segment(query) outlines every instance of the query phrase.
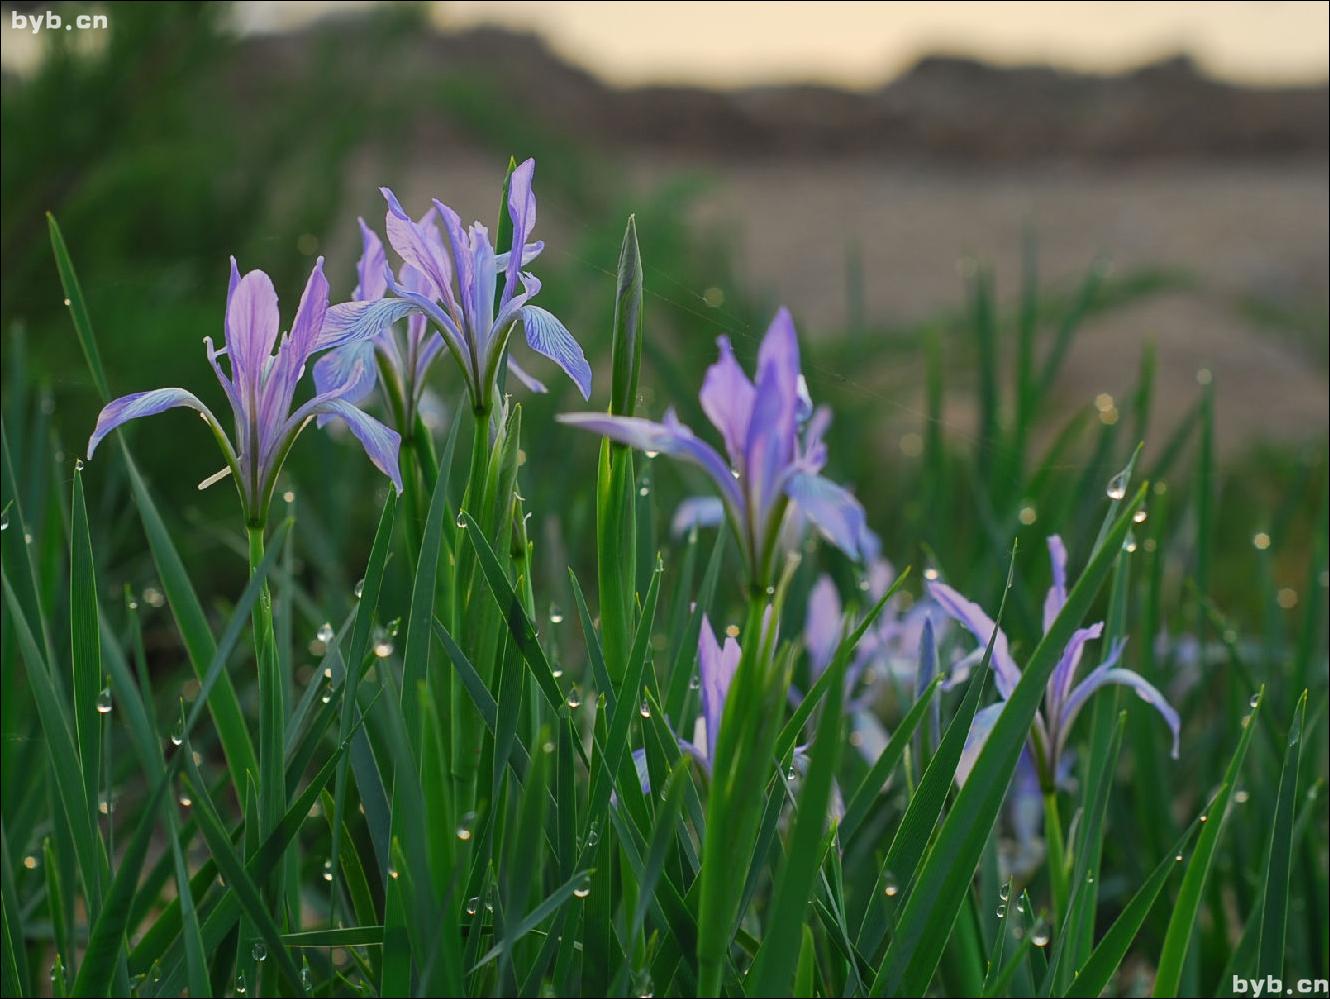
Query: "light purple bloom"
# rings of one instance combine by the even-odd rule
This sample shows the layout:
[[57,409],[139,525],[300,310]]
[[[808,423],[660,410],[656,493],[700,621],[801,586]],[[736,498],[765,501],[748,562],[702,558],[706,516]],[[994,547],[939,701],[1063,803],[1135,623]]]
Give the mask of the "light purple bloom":
[[[445,348],[461,368],[475,410],[486,412],[491,408],[501,359],[516,378],[535,392],[545,387],[519,367],[506,349],[512,329],[520,322],[529,347],[556,362],[574,382],[585,399],[590,397],[591,371],[582,350],[562,322],[546,310],[530,303],[541,287],[537,277],[521,269],[540,255],[544,243],[527,241],[536,221],[536,201],[532,186],[534,160],[528,159],[511,172],[507,207],[512,226],[512,245],[521,251],[496,254],[485,226],[477,222],[465,229],[457,213],[436,199],[426,215],[413,220],[389,188],[380,189],[387,202],[386,238],[405,264],[399,277],[394,277],[384,258],[382,244],[366,228],[356,299],[329,309],[324,330],[333,337],[347,337],[358,344],[357,353],[378,350],[402,385],[404,400],[414,406],[427,366]],[[389,330],[395,323],[411,318],[406,342],[400,345]],[[426,336],[427,321],[436,331]],[[344,362],[328,360],[329,369]],[[360,390],[367,393],[374,377]]]
[[[324,325],[329,292],[320,257],[311,273],[289,332],[279,339],[280,317],[276,292],[268,275],[258,269],[241,276],[233,257],[224,326],[225,346],[216,351],[210,336],[204,338],[207,357],[230,402],[235,422],[234,445],[211,410],[193,394],[181,388],[164,388],[124,396],[109,403],[101,412],[87,446],[89,460],[105,435],[125,422],[176,407],[194,408],[214,432],[227,463],[221,474],[234,476],[249,523],[262,523],[281,467],[296,437],[309,421],[318,417],[343,418],[372,461],[401,490],[398,466],[399,435],[353,406],[347,397],[361,374],[354,366],[348,369],[346,379],[323,390],[292,412],[295,394],[307,361],[314,353],[344,344],[355,332],[331,334]],[[225,373],[217,359],[226,354],[231,375]]]
[[[846,673],[847,710],[858,710],[871,703],[882,680],[906,681],[917,674],[921,644],[930,622],[930,611],[936,616],[936,607],[927,599],[908,606],[906,595],[898,593],[889,600],[876,620],[859,641]],[[814,682],[830,664],[847,627],[840,595],[831,577],[823,574],[810,590],[805,620],[804,639],[809,658],[810,678]],[[873,556],[863,583],[864,596],[871,606],[883,597],[897,576],[890,562]],[[848,696],[862,680],[866,681],[864,692],[856,699]],[[797,702],[803,695],[792,687],[791,700]]]
[[781,309],[772,321],[759,350],[756,381],[751,381],[736,361],[728,338],[719,338],[720,359],[708,369],[700,394],[701,407],[723,439],[727,458],[681,423],[671,408],[661,422],[595,413],[561,414],[560,421],[591,431],[651,454],[661,453],[693,463],[707,474],[718,491],[720,504],[694,504],[689,515],[712,521],[722,509],[736,533],[747,564],[750,584],[761,590],[770,582],[772,563],[786,513],[792,504],[835,545],[856,560],[869,555],[869,537],[863,508],[846,489],[819,475],[826,463],[825,429],[829,418],[825,410],[813,411],[802,383],[796,331],[788,311]]
[[[1159,713],[1173,734],[1172,756],[1178,757],[1180,724],[1179,715],[1156,688],[1134,671],[1116,666],[1125,642],[1117,642],[1104,661],[1077,685],[1075,677],[1086,645],[1102,637],[1102,621],[1077,630],[1068,642],[1048,681],[1042,709],[1036,713],[1032,746],[1042,779],[1050,784],[1056,779],[1069,734],[1080,710],[1095,691],[1108,684],[1127,685]],[[957,778],[963,783],[972,768],[987,737],[1020,678],[1020,670],[1011,655],[1007,637],[978,606],[944,583],[930,582],[929,593],[945,613],[967,628],[983,648],[993,638],[992,669],[1001,702],[977,711],[959,764]],[[1048,538],[1053,581],[1044,604],[1044,628],[1046,632],[1067,600],[1066,547],[1057,535]]]

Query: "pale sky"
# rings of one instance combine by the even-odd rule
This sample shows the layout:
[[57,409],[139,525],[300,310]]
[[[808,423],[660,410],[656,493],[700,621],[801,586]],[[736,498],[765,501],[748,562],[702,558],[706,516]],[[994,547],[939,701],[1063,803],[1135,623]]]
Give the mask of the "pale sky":
[[[1084,71],[1115,72],[1179,52],[1188,52],[1210,74],[1242,82],[1262,84],[1320,82],[1330,76],[1330,2],[1033,2],[1025,0],[918,2],[599,2],[460,0],[434,3],[433,20],[443,29],[493,24],[540,33],[557,53],[614,84],[681,83],[721,86],[810,81],[853,87],[872,87],[889,80],[926,53],[968,55],[1004,64],[1041,62]],[[367,0],[287,2],[258,0],[235,5],[238,25],[246,31],[284,30],[331,13],[352,13],[371,4]],[[3,19],[4,65],[17,69],[30,64],[40,49],[36,38],[12,28],[7,10]],[[88,10],[107,10],[114,30],[115,8],[89,4]]]

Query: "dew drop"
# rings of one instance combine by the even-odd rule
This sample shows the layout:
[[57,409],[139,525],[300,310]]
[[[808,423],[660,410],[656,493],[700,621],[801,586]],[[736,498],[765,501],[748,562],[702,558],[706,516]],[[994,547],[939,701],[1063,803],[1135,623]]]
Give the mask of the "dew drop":
[[655,458],[659,456],[659,451],[653,450],[645,450],[644,453],[646,458],[650,460]]
[[386,873],[391,880],[398,880],[401,874],[395,866],[389,866]]
[[700,689],[700,677],[693,675],[690,680],[689,685],[690,690],[696,691]]
[[362,578],[357,581],[353,588],[353,596],[358,600],[362,598],[364,587],[364,579]]
[[307,964],[302,967],[300,974],[301,985],[307,991],[313,990],[313,976],[310,968]]
[[318,629],[316,633],[317,641],[327,644],[331,642],[335,636],[334,630],[330,622],[325,621]]
[[465,909],[467,915],[471,917],[475,916],[479,908],[479,898],[473,896],[467,901]]
[[999,896],[1001,901],[1005,902],[1009,899],[1010,891],[1010,882],[1006,882],[1000,887]]
[[551,604],[549,610],[549,622],[556,625],[562,623],[564,619],[564,615],[562,610],[557,605]]
[[568,693],[566,702],[569,709],[574,710],[578,709],[582,703],[582,699],[581,694],[577,687],[571,687]]
[[182,793],[177,800],[181,808],[188,808],[192,806],[192,799],[187,795]]
[[1249,706],[1254,709],[1258,707],[1260,700],[1260,693],[1258,692],[1253,694],[1249,700]]
[[584,882],[577,887],[573,889],[573,896],[579,900],[587,898],[590,894],[591,888],[589,880]]
[[556,679],[562,678],[564,674],[564,669],[556,667],[552,671],[552,676]]
[[477,817],[475,812],[468,811],[461,817],[456,832],[457,840],[464,842],[470,841],[472,837],[475,822]]
[[649,701],[643,700],[640,705],[639,712],[640,716],[644,719],[649,719],[652,713]]
[[464,511],[459,511],[455,522],[457,527],[463,530],[466,526],[466,516]]
[[584,841],[584,848],[589,849],[594,847],[598,844],[599,838],[599,829],[598,824],[593,822],[588,829]]
[[889,871],[885,877],[885,882],[883,890],[884,897],[893,898],[897,896],[899,892],[899,885]]
[[1037,947],[1042,948],[1048,945],[1050,938],[1048,931],[1042,928],[1036,928],[1031,938],[1033,945]]
[[333,879],[333,869],[331,860],[328,859],[324,861],[322,878],[326,882],[331,882]]
[[256,939],[253,943],[251,949],[251,957],[257,962],[265,961],[268,955],[266,944],[262,939]]
[[100,714],[106,715],[111,713],[113,705],[111,689],[108,687],[102,689],[97,698],[96,705],[96,711]]
[[997,918],[1002,919],[1006,917],[1007,912],[1007,908],[1005,904],[1002,904],[997,907],[996,912]]
[[183,697],[180,701],[177,722],[169,737],[172,745],[177,748],[183,744],[185,737],[185,731],[186,723]]
[[1182,862],[1184,858],[1183,852],[1178,852],[1174,858],[1175,862]]
[[649,485],[643,484],[639,489],[639,496],[643,498],[650,496],[650,489]]
[[1136,524],[1142,524],[1148,519],[1148,511],[1143,506],[1134,513],[1132,520]]
[[929,581],[935,581],[940,577],[937,569],[933,567],[929,567],[925,569],[924,574],[925,579]]
[[1115,501],[1120,501],[1125,497],[1127,488],[1128,476],[1126,469],[1116,474],[1109,482],[1106,488],[1106,494],[1109,499]]
[[247,991],[247,986],[245,976],[243,972],[237,973],[234,990],[239,995],[244,995]]
[[1133,532],[1128,531],[1122,546],[1122,550],[1128,554],[1133,553],[1137,550],[1137,541]]

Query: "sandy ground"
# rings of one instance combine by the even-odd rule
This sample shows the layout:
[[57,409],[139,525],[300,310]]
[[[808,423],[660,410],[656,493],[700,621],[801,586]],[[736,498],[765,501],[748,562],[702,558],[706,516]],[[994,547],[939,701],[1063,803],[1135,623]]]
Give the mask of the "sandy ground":
[[1325,435],[1328,415],[1326,371],[1303,346],[1243,315],[1235,303],[1253,297],[1323,318],[1327,309],[1330,225],[1326,163],[1236,166],[1160,165],[1110,170],[1048,166],[1007,173],[940,168],[885,168],[875,164],[751,163],[711,165],[715,186],[699,209],[700,221],[738,226],[741,274],[820,326],[839,326],[847,320],[846,246],[860,247],[865,315],[870,323],[924,321],[963,302],[961,262],[981,258],[994,268],[999,295],[1012,303],[1019,288],[1022,236],[1028,226],[1038,235],[1041,279],[1068,287],[1098,255],[1123,272],[1142,267],[1175,267],[1195,276],[1197,289],[1164,294],[1093,319],[1083,328],[1057,390],[1063,405],[1080,405],[1102,391],[1121,396],[1133,383],[1142,346],[1154,342],[1159,362],[1158,425],[1170,426],[1195,398],[1197,371],[1208,369],[1219,389],[1217,439],[1230,455],[1262,439],[1291,440]]
[[[1247,316],[1236,304],[1253,297],[1324,321],[1330,289],[1330,206],[1326,162],[1128,164],[1112,167],[1042,165],[1010,170],[809,160],[674,162],[642,158],[630,165],[630,181],[644,191],[681,169],[710,178],[710,185],[694,210],[698,225],[725,230],[738,251],[738,273],[751,286],[789,305],[805,330],[843,328],[847,318],[846,248],[857,246],[862,259],[864,311],[868,324],[901,325],[953,312],[964,303],[963,261],[981,258],[993,267],[1001,300],[1013,304],[1019,285],[1023,233],[1030,226],[1039,238],[1041,280],[1069,288],[1095,258],[1105,258],[1122,273],[1145,267],[1176,268],[1195,277],[1195,288],[1162,294],[1089,320],[1080,334],[1057,389],[1059,408],[1083,405],[1103,391],[1122,397],[1135,381],[1142,346],[1153,341],[1159,357],[1155,436],[1174,424],[1196,397],[1198,370],[1209,370],[1219,391],[1217,439],[1224,454],[1235,455],[1264,440],[1289,441],[1324,438],[1330,413],[1325,364],[1303,343]],[[446,164],[409,178],[406,187],[413,203],[445,189],[457,208],[491,215],[493,175],[490,159],[453,149]],[[574,221],[555,204],[541,204],[543,237],[554,242]],[[920,401],[904,397],[890,408],[908,423]],[[963,408],[947,415],[961,430],[972,418]]]

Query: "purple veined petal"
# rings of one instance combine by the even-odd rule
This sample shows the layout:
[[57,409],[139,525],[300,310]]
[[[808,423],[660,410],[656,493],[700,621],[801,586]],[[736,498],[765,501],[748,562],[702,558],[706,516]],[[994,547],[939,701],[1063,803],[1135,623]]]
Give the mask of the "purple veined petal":
[[1179,755],[1180,731],[1180,717],[1160,691],[1137,673],[1127,668],[1115,668],[1111,663],[1116,660],[1116,651],[1109,661],[1098,667],[1075,688],[1068,699],[1058,726],[1058,737],[1059,748],[1064,744],[1079,710],[1094,692],[1105,685],[1114,684],[1131,687],[1139,697],[1157,711],[1168,726],[1172,735],[1172,746],[1171,755],[1175,760]]
[[691,430],[679,422],[671,410],[663,423],[636,417],[620,417],[599,413],[561,413],[555,418],[561,423],[607,436],[616,441],[645,452],[663,454],[689,461],[702,469],[712,480],[731,515],[738,521],[743,515],[743,500],[737,483],[729,468],[716,450],[693,434]]
[[388,204],[388,210],[385,216],[385,229],[389,243],[403,260],[429,279],[433,286],[430,297],[448,299],[451,295],[452,276],[450,263],[441,242],[435,243],[426,227],[412,219],[402,206],[392,190],[383,186],[380,190]]
[[703,411],[723,438],[732,466],[738,468],[744,467],[744,457],[756,392],[752,383],[735,358],[729,337],[721,336],[716,339],[721,357],[707,369],[699,397]]
[[965,741],[955,772],[955,779],[958,786],[963,786],[971,772],[981,751],[1006,704],[1004,700],[978,710],[975,714]]
[[153,390],[130,394],[113,400],[102,409],[87,444],[86,455],[90,461],[98,445],[112,430],[131,420],[157,414],[172,408],[181,407],[193,409],[200,413],[220,432],[220,426],[207,406],[193,394],[181,388],[161,388]]
[[671,534],[675,537],[682,537],[694,529],[715,527],[723,524],[726,516],[724,503],[720,498],[708,496],[686,498],[677,507],[671,521]]
[[[360,404],[369,396],[377,383],[378,369],[374,361],[375,341],[365,340],[350,343],[340,348],[326,353],[316,361],[313,371],[313,379],[317,395],[333,395],[354,404]],[[335,417],[329,413],[320,413],[317,418],[317,425],[322,428]]]
[[400,495],[403,489],[399,466],[400,435],[342,398],[320,400],[316,398],[309,405],[309,415],[321,416],[326,415],[343,419],[351,432],[361,443],[373,464],[388,477]]
[[388,264],[382,241],[376,232],[370,228],[363,218],[357,218],[362,237],[362,252],[357,265],[358,282],[353,294],[353,299],[357,301],[372,301],[383,297],[387,287],[383,272]]
[[526,342],[530,348],[554,361],[576,385],[585,400],[589,400],[591,388],[592,372],[580,346],[567,329],[555,316],[539,306],[526,305],[520,311]]
[[1047,632],[1066,601],[1067,595],[1066,581],[1067,551],[1064,543],[1058,535],[1051,535],[1046,539],[1051,563],[1052,582],[1046,597],[1043,610],[1043,629]]
[[811,678],[816,679],[830,663],[844,631],[843,611],[840,597],[834,582],[829,575],[823,574],[818,579],[809,592],[804,631],[804,639],[809,658]]
[[528,158],[514,169],[509,178],[508,211],[512,226],[512,247],[522,247],[522,253],[517,254],[507,253],[503,265],[505,276],[501,305],[506,305],[516,291],[519,273],[529,236],[536,224],[537,212],[536,200],[532,185],[535,165],[534,159]]
[[829,541],[851,558],[861,562],[864,556],[864,539],[868,532],[864,510],[857,500],[848,490],[820,476],[803,472],[796,472],[786,478],[784,488],[786,493],[799,509]]
[[227,351],[231,361],[234,380],[242,398],[256,391],[261,382],[265,367],[276,345],[280,324],[278,299],[270,277],[261,270],[253,270],[241,276],[230,297],[227,310]]
[[964,597],[948,585],[938,582],[929,582],[928,587],[929,593],[942,611],[969,630],[981,646],[979,654],[982,661],[983,651],[996,633],[991,661],[999,693],[1004,699],[1010,696],[1020,678],[1020,671],[1010,654],[1007,637],[978,605]]
[[1103,631],[1103,623],[1095,623],[1087,627],[1078,629],[1074,632],[1063,651],[1050,677],[1047,689],[1047,694],[1051,710],[1056,714],[1065,702],[1073,686],[1085,645],[1100,638]]
[[468,379],[474,381],[471,363],[471,352],[467,347],[464,334],[449,314],[425,294],[414,290],[408,284],[417,284],[421,276],[416,272],[408,272],[409,283],[399,283],[388,270],[384,272],[391,292],[400,300],[413,304],[419,312],[436,326],[455,355]]
[[701,691],[700,695],[702,716],[705,721],[706,744],[705,752],[708,759],[714,756],[721,721],[729,688],[741,658],[741,651],[736,639],[727,635],[723,648],[718,642],[707,617],[704,613],[699,634],[698,665]]
[[330,350],[352,343],[372,340],[394,323],[410,315],[425,311],[422,303],[404,298],[384,298],[373,301],[340,303],[327,309],[316,350]]
[[547,393],[548,389],[541,381],[530,374],[512,357],[510,352],[506,359],[508,371],[525,387],[530,391],[539,394]]

